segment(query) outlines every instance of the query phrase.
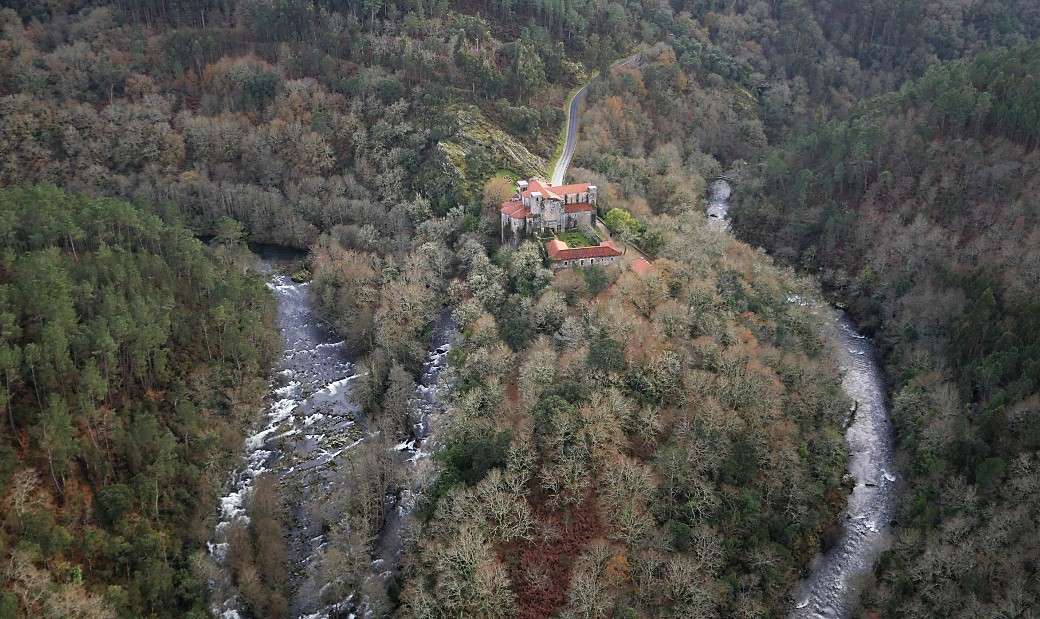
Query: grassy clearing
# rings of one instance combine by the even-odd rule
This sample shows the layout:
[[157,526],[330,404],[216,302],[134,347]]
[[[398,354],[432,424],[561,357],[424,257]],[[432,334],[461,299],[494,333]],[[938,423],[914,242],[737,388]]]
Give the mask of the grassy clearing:
[[581,247],[590,247],[598,245],[598,242],[591,239],[580,231],[576,230],[568,230],[557,234],[558,238],[572,248]]

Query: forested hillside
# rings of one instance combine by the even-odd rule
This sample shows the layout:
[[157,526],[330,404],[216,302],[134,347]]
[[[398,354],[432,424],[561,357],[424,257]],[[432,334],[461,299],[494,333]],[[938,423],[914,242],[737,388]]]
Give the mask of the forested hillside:
[[902,617],[928,611],[942,616],[993,615],[1019,616],[1036,605],[1037,580],[1040,462],[1040,233],[1037,197],[1040,187],[1040,90],[1040,43],[986,52],[971,62],[958,61],[931,68],[918,82],[860,105],[848,119],[829,123],[773,153],[742,185],[735,223],[741,235],[818,275],[837,298],[847,302],[862,326],[874,333],[884,353],[893,383],[893,415],[900,442],[907,453],[909,481],[895,547],[882,561],[879,586],[867,605]]
[[[643,223],[634,226],[636,237],[653,254],[661,243],[660,233],[653,234],[664,222],[686,217],[704,218],[703,200],[707,182],[735,160],[759,158],[767,146],[763,124],[757,116],[754,98],[740,86],[729,83],[709,84],[700,72],[686,72],[677,60],[674,48],[661,44],[644,51],[641,66],[621,69],[589,88],[589,109],[583,119],[575,162],[577,176],[594,179],[607,186],[601,199],[601,211],[620,208]],[[649,220],[654,222],[650,230],[641,230]]]
[[226,260],[214,259],[185,228],[165,224],[156,216],[114,199],[94,200],[45,186],[0,190],[0,405],[4,416],[0,458],[0,554],[4,584],[0,591],[0,616],[87,617],[174,615],[204,616],[206,590],[193,567],[210,533],[209,520],[232,455],[241,449],[240,429],[253,418],[266,388],[265,377],[274,347],[270,298],[258,276],[244,276]]
[[[768,135],[779,137],[814,114],[844,109],[859,97],[897,87],[906,78],[920,75],[929,63],[1036,36],[1037,6],[1025,0],[977,3],[965,9],[906,1],[835,6],[829,3],[695,1],[676,14],[667,4],[606,2],[474,4],[439,0],[373,4],[266,0],[166,2],[128,1],[106,4],[69,2],[16,2],[0,12],[0,129],[7,138],[0,146],[0,183],[49,180],[69,189],[99,195],[146,198],[208,235],[223,214],[242,222],[251,239],[307,247],[334,224],[398,228],[417,193],[427,197],[440,215],[465,198],[478,198],[482,182],[498,168],[533,174],[553,151],[562,121],[562,95],[582,78],[643,42],[661,41],[669,31],[683,72],[746,89]],[[904,17],[922,11],[934,18],[921,21]],[[745,156],[746,150],[722,151],[719,157]]]
[[235,3],[213,2],[24,3],[20,11],[0,8],[0,184],[49,180],[69,189],[99,195],[144,198],[202,234],[212,234],[221,215],[243,222],[250,239],[309,248],[319,233],[337,225],[356,225],[390,233],[408,223],[410,203],[422,194],[442,216],[468,194],[478,196],[483,181],[501,167],[525,174],[541,173],[563,121],[562,96],[590,69],[609,63],[643,37],[658,37],[657,30],[639,18],[653,7],[575,3],[565,9],[524,3],[476,7],[444,1],[373,4],[315,3],[298,0],[243,0]]
[[747,89],[757,102],[758,113],[770,138],[779,143],[788,137],[792,128],[809,125],[817,119],[844,115],[850,107],[863,98],[899,88],[905,80],[920,77],[930,65],[942,61],[974,56],[987,49],[1030,41],[1040,36],[1040,6],[1030,0],[978,0],[956,3],[939,0],[874,0],[859,2],[834,2],[827,0],[786,0],[778,2],[717,0],[698,0],[685,3],[670,25],[677,58],[684,71],[710,79],[714,87],[728,80]]
[[534,243],[489,254],[473,239],[458,250],[463,275],[449,287],[464,339],[451,354],[456,379],[438,458],[445,470],[427,500],[425,534],[407,570],[401,596],[403,616],[679,616],[698,617],[776,614],[787,608],[789,589],[818,547],[824,530],[842,503],[841,481],[846,454],[840,428],[849,410],[818,317],[788,299],[803,285],[746,246],[708,228],[702,217],[680,234],[667,235],[653,273],[570,270],[552,277]]
[[[307,248],[314,300],[349,348],[364,376],[355,391],[377,437],[345,459],[341,491],[327,497],[327,541],[316,563],[321,595],[334,602],[362,589],[391,495],[404,484],[391,447],[408,432],[408,403],[435,317],[449,305],[464,333],[450,361],[458,381],[433,487],[402,578],[356,596],[373,613],[574,616],[782,616],[791,588],[842,503],[844,401],[816,319],[787,298],[813,289],[787,269],[816,277],[878,338],[894,388],[893,413],[906,457],[904,514],[864,608],[890,616],[1021,615],[1037,605],[1038,356],[1040,260],[1037,233],[1040,5],[1032,0],[791,0],[591,1],[118,0],[14,0],[0,9],[0,289],[5,440],[0,448],[1,615],[176,616],[205,613],[206,568],[197,559],[231,454],[242,448],[238,430],[256,414],[271,356],[270,297],[256,276],[242,274],[241,239]],[[571,175],[600,185],[602,215],[621,245],[637,245],[658,261],[642,279],[624,269],[550,275],[536,246],[497,249],[498,204],[512,191],[506,178],[547,172],[564,119],[563,102],[573,88],[637,48],[646,50],[639,62],[590,86]],[[285,571],[259,541],[277,534],[281,506],[268,482],[252,509],[265,531],[243,536],[233,577],[256,616],[284,609]],[[772,252],[779,263],[706,227],[701,203],[707,178],[739,169],[737,235]],[[191,235],[216,238],[207,251]]]
[[[50,181],[72,192],[127,198],[218,242],[263,241],[312,248],[315,296],[367,372],[357,395],[389,438],[407,427],[404,407],[453,263],[451,247],[463,229],[475,228],[482,182],[501,168],[524,174],[542,173],[563,120],[562,99],[578,80],[660,30],[640,18],[654,7],[577,4],[565,8],[525,4],[477,7],[441,1],[372,5],[261,0],[236,2],[8,3],[0,15],[0,186]],[[45,371],[17,354],[9,371],[18,438],[11,441],[9,473],[31,464],[39,478],[26,474],[2,549],[11,554],[21,539],[31,544],[10,567],[4,613],[63,615],[72,604],[60,601],[90,595],[97,614],[178,616],[203,609],[208,568],[190,557],[209,533],[207,524],[231,453],[242,446],[237,431],[255,412],[263,384],[247,379],[267,369],[267,353],[235,367],[249,399],[222,372],[226,350],[201,327],[223,328],[258,317],[214,294],[208,279],[183,268],[168,277],[186,278],[200,298],[173,297],[158,307],[131,305],[159,316],[154,345],[177,345],[154,362],[123,352],[130,364],[155,363],[166,373],[145,382],[129,368],[116,379],[103,372],[108,391],[92,396],[93,407],[111,412],[111,437],[94,435],[91,409],[77,395],[79,373],[96,349],[88,341],[69,367]],[[374,484],[371,498],[360,488],[329,513],[332,542],[318,564],[345,594],[356,584],[343,568],[346,555],[365,573],[388,487]],[[248,607],[262,615],[284,604],[284,568],[255,561],[278,553],[251,547],[269,536],[270,528],[246,535],[231,569]],[[35,429],[55,387],[62,389],[71,433],[64,433],[53,476],[36,448],[51,436]],[[61,214],[88,199],[51,196],[55,190],[17,190],[2,212],[16,222],[40,202],[40,213]],[[108,252],[75,233],[57,249],[75,266],[87,251]],[[92,318],[87,314],[64,317],[47,331],[72,339]],[[53,531],[74,531],[81,526],[88,542],[40,542]],[[266,314],[269,295],[254,284],[244,295]],[[38,350],[16,338],[40,337],[17,320],[11,346]],[[35,411],[24,401],[33,373],[41,380]],[[393,466],[393,453],[372,448],[374,467]],[[121,346],[137,326],[121,322],[113,337]],[[124,203],[104,202],[129,219],[142,216]],[[65,509],[66,491],[78,497],[75,510]],[[165,284],[162,289],[188,295],[190,289]],[[255,323],[252,335],[266,341],[265,330]],[[90,287],[69,275],[77,293]],[[365,509],[366,522],[353,518],[354,509]],[[166,246],[147,248],[168,259]],[[188,340],[160,337],[166,329]]]
[[[754,163],[740,173],[735,225],[738,236],[772,251],[785,262],[818,276],[837,299],[848,302],[858,321],[878,337],[895,387],[893,406],[900,445],[907,451],[909,483],[895,549],[883,558],[878,588],[869,592],[865,606],[903,617],[934,608],[943,616],[964,612],[1017,614],[1034,605],[1037,504],[1022,497],[1033,492],[1036,476],[1037,306],[1036,158],[1038,105],[1036,44],[984,52],[981,48],[945,51],[949,57],[975,52],[977,59],[931,66],[918,82],[860,105],[831,99],[823,114],[844,118],[814,128],[807,107],[773,105],[772,94],[784,81],[750,92],[745,73],[721,71],[717,54],[694,61],[678,36],[673,48],[649,53],[640,67],[620,71],[592,89],[576,163],[595,172],[579,171],[607,186],[606,205],[628,210],[632,239],[656,254],[660,237],[689,203],[686,194],[739,157]],[[1027,13],[1004,24],[1025,33],[1033,22]],[[860,93],[881,90],[880,83],[862,81]],[[802,72],[786,85],[796,84],[807,74]],[[876,66],[869,75],[884,76]]]

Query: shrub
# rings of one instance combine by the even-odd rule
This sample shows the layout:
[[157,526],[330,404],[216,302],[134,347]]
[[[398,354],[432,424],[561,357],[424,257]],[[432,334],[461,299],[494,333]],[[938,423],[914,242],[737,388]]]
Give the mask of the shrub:
[[625,358],[623,345],[618,341],[608,337],[602,337],[593,341],[589,348],[588,355],[589,364],[599,369],[610,372],[624,372],[627,368],[627,362]]
[[757,471],[758,465],[758,455],[754,446],[745,440],[740,440],[735,443],[729,457],[725,461],[721,469],[722,478],[725,482],[737,485],[744,485],[751,481]]
[[133,507],[133,494],[130,488],[124,484],[114,484],[104,488],[96,495],[94,503],[95,511],[99,521],[103,526],[110,527],[119,522]]
[[507,448],[512,440],[512,432],[503,430],[491,437],[484,439],[474,439],[450,445],[437,454],[437,460],[447,467],[443,474],[448,480],[462,481],[471,487],[482,480],[492,468],[504,467]]

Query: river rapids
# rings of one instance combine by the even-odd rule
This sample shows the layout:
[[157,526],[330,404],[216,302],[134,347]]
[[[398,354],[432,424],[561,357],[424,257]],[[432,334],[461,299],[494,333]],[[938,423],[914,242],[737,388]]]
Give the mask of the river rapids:
[[[858,332],[850,318],[842,312],[828,306],[814,306],[813,310],[823,313],[833,333],[831,339],[839,348],[836,355],[842,372],[842,388],[855,404],[845,435],[850,453],[848,468],[854,486],[842,518],[841,532],[835,545],[815,557],[806,576],[795,586],[790,617],[794,619],[837,619],[850,616],[859,601],[859,582],[871,572],[881,552],[887,547],[889,529],[896,510],[897,489],[893,463],[894,451],[893,430],[886,404],[886,388],[873,343]],[[726,180],[713,181],[709,188],[707,215],[712,225],[729,229],[728,212],[732,188]],[[802,297],[792,296],[791,303],[806,304]]]
[[[231,472],[226,492],[219,505],[219,519],[208,547],[224,582],[213,584],[217,594],[210,607],[213,615],[222,619],[243,619],[250,616],[234,593],[219,594],[233,590],[227,559],[229,527],[248,523],[247,506],[256,478],[265,473],[277,478],[280,497],[288,509],[287,540],[291,570],[290,616],[305,618],[351,617],[356,610],[354,594],[335,604],[323,604],[313,576],[326,539],[317,512],[322,498],[330,492],[338,460],[368,437],[364,416],[353,395],[359,371],[340,338],[320,319],[312,307],[308,283],[297,283],[274,269],[271,263],[287,259],[285,253],[268,247],[261,267],[269,273],[268,286],[276,298],[279,327],[284,341],[284,356],[271,381],[269,403],[261,422],[245,440],[242,462]],[[394,573],[403,543],[403,532],[427,479],[428,457],[434,447],[432,432],[440,409],[439,380],[456,326],[446,311],[434,324],[434,338],[410,407],[412,430],[410,439],[394,447],[399,461],[406,463],[404,488],[398,495],[386,497],[392,506],[373,558],[373,576],[387,580]]]
[[[208,547],[212,558],[228,581],[227,532],[236,523],[248,523],[247,504],[256,478],[266,473],[276,476],[284,502],[292,507],[287,539],[293,568],[291,616],[311,618],[354,616],[353,596],[333,605],[321,604],[310,580],[326,538],[310,508],[330,489],[337,459],[366,439],[365,419],[352,394],[359,370],[336,335],[312,310],[308,284],[294,282],[265,263],[269,276],[268,285],[277,300],[278,322],[286,346],[283,359],[271,382],[270,403],[259,426],[245,439],[242,461],[230,474],[228,488],[219,505],[220,518]],[[818,307],[833,328],[845,391],[856,404],[845,436],[850,450],[849,473],[855,484],[842,517],[842,531],[835,545],[815,557],[807,575],[794,589],[791,618],[840,618],[849,616],[858,602],[857,582],[869,574],[887,542],[887,533],[896,508],[896,479],[892,462],[894,451],[892,426],[885,404],[885,386],[872,342],[858,333],[848,317],[830,307]],[[395,446],[400,461],[408,464],[406,484],[398,496],[386,497],[394,504],[373,555],[373,574],[385,581],[395,572],[409,521],[428,476],[429,456],[435,447],[434,427],[440,410],[441,375],[456,327],[446,311],[435,323],[433,341],[411,404],[411,438]],[[728,213],[731,185],[719,179],[710,185],[708,217],[716,227],[729,228]],[[225,619],[240,619],[249,615],[234,594],[217,596],[212,605],[213,615]],[[805,303],[801,298],[792,296],[791,303]]]

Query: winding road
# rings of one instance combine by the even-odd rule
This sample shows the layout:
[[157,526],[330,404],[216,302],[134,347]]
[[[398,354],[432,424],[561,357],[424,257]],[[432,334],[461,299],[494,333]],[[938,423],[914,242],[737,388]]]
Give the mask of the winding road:
[[[566,129],[566,138],[563,151],[554,168],[551,180],[551,185],[558,186],[563,184],[569,164],[574,152],[578,123],[578,110],[587,93],[588,86],[600,75],[597,74],[572,96],[567,112]],[[611,65],[611,69],[625,66],[639,59],[641,53],[637,53],[631,56],[617,61]]]
[[[816,556],[804,579],[797,583],[792,593],[791,619],[837,619],[851,616],[859,598],[859,586],[865,576],[871,572],[881,552],[888,544],[889,526],[896,512],[897,490],[894,461],[894,445],[892,425],[885,402],[885,384],[873,343],[857,332],[849,317],[822,306],[812,308],[827,313],[843,375],[842,387],[855,405],[845,436],[850,451],[849,472],[854,484],[846,509],[840,538],[834,546]],[[562,185],[575,147],[580,105],[592,80],[572,96],[568,107],[565,146],[552,175],[552,185]],[[708,219],[723,230],[729,228],[728,214],[731,186],[726,177],[718,177],[710,186]],[[637,60],[639,53],[614,63],[611,68],[627,65]],[[800,298],[794,297],[790,302],[805,303]]]

